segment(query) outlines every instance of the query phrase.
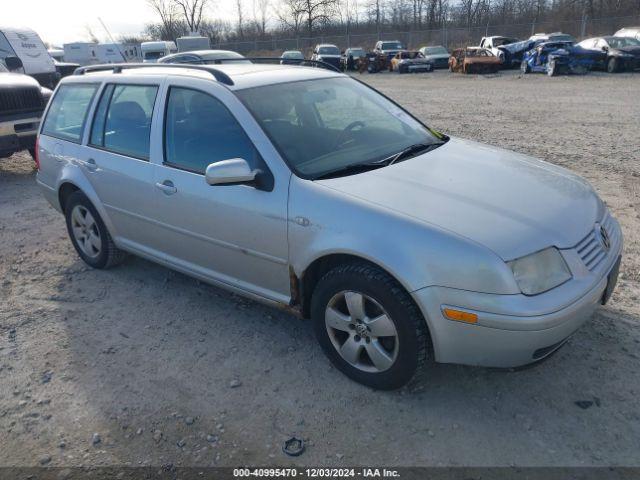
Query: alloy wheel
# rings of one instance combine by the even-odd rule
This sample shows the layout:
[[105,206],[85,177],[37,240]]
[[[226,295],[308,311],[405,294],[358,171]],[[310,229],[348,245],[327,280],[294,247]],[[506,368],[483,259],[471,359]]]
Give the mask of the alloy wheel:
[[368,295],[353,291],[341,291],[332,297],[328,303],[325,312],[325,325],[332,344],[341,357],[352,366],[366,372],[378,373],[389,369],[396,360],[399,349],[398,333],[394,323],[382,306]]
[[79,205],[75,205],[71,213],[71,225],[75,241],[78,245],[84,254],[91,258],[99,257],[102,247],[102,242],[97,224],[93,216],[86,207]]

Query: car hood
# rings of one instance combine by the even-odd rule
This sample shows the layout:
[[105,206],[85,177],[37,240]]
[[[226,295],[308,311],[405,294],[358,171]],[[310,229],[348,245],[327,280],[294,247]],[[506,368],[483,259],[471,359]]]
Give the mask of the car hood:
[[35,87],[40,88],[39,83],[35,79],[30,76],[20,73],[16,73],[0,72],[0,87],[6,86],[17,87]]
[[604,212],[602,203],[588,183],[569,171],[528,156],[466,140],[451,138],[446,144],[432,151],[390,166],[355,175],[317,181],[322,185],[462,236],[489,248],[506,261],[552,246],[569,249],[584,238]]

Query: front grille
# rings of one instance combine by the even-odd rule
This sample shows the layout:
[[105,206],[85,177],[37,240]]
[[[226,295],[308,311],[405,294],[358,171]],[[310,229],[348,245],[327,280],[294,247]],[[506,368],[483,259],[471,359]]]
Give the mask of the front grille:
[[0,89],[0,113],[9,114],[25,112],[42,110],[43,106],[43,100],[39,88],[35,87],[29,87],[27,88],[21,87],[19,88],[6,88]]
[[607,257],[608,251],[618,243],[618,231],[614,227],[612,218],[608,211],[600,224],[608,234],[610,249],[605,249],[601,238],[599,229],[594,228],[584,239],[579,242],[576,248],[578,254],[587,268],[592,271]]

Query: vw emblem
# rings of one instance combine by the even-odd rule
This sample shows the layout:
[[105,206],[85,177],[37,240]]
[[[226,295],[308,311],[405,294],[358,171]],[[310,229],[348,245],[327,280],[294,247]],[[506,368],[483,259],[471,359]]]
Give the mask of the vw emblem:
[[609,251],[610,247],[611,247],[610,240],[609,236],[604,226],[600,226],[599,231],[601,242],[605,250],[605,251]]

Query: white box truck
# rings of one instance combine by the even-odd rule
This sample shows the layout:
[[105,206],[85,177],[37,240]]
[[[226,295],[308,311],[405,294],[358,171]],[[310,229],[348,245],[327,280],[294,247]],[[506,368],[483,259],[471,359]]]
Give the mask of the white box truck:
[[42,85],[50,88],[54,87],[59,78],[52,58],[49,54],[43,42],[35,31],[27,28],[0,27],[0,60],[4,60],[7,57],[18,57],[22,63],[22,67],[17,70],[17,73],[24,73],[34,78]]
[[141,42],[141,48],[143,60],[144,63],[156,63],[158,59],[167,55],[177,52],[177,48],[174,42],[170,41],[150,41],[150,42]]
[[97,44],[88,42],[74,42],[72,43],[67,43],[63,45],[65,62],[76,63],[83,66],[95,64],[99,63],[97,52]]
[[178,52],[182,52],[202,50],[210,50],[210,42],[209,37],[197,36],[185,36],[179,38],[176,40]]
[[120,63],[127,62],[127,59],[125,55],[124,50],[120,44],[97,44],[96,51],[98,60],[100,64],[107,63]]

